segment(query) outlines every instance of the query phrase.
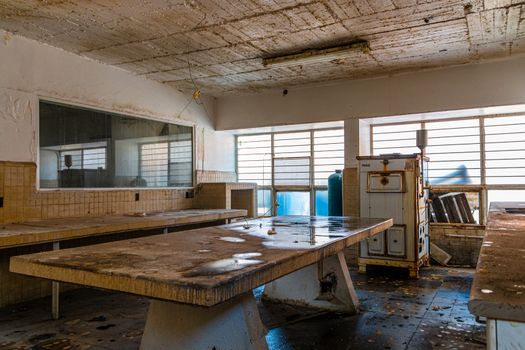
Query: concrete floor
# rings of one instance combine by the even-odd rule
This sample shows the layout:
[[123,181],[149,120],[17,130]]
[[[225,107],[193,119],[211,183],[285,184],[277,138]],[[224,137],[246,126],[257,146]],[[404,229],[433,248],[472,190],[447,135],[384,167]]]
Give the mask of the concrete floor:
[[[261,289],[255,291],[263,321],[269,329],[267,340],[270,350],[314,349],[485,349],[485,326],[478,324],[468,312],[467,305],[473,270],[433,267],[424,269],[419,281],[407,280],[402,271],[380,269],[363,276],[351,271],[362,305],[362,312],[355,316],[347,316],[313,312],[309,310],[260,301]],[[0,349],[10,350],[19,349],[138,349],[148,306],[148,299],[135,296],[83,288],[78,290],[63,293],[61,303],[62,318],[56,321],[49,319],[49,298],[0,309]]]

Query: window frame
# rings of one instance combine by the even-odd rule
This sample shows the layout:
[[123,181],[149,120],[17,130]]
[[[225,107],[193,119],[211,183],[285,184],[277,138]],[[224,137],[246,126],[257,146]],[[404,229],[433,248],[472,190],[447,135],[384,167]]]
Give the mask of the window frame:
[[[171,186],[163,187],[95,187],[73,188],[62,187],[50,188],[42,188],[40,184],[40,172],[36,170],[36,189],[38,192],[59,191],[76,191],[80,190],[99,191],[122,190],[151,190],[174,189],[194,189],[197,185],[197,142],[196,138],[197,132],[197,124],[191,121],[179,119],[174,122],[167,117],[163,118],[155,116],[140,114],[129,111],[113,110],[107,107],[89,104],[78,101],[73,101],[43,94],[37,95],[36,119],[35,146],[36,162],[38,168],[40,164],[40,103],[47,103],[61,105],[66,107],[91,110],[96,112],[109,113],[126,117],[148,120],[183,126],[191,128],[192,167],[192,186],[180,187]],[[106,144],[106,169],[111,155],[108,152],[109,148]]]
[[[338,130],[343,131],[343,152],[345,147],[344,128],[342,125],[341,127],[333,127],[314,129],[303,129],[288,131],[258,132],[235,135],[235,172],[239,175],[239,154],[238,141],[239,137],[262,135],[270,135],[270,151],[271,185],[258,185],[257,190],[270,190],[271,213],[266,212],[264,216],[277,215],[277,207],[274,205],[277,197],[277,192],[309,192],[310,196],[310,215],[315,215],[317,210],[316,205],[316,191],[328,191],[328,185],[315,185],[315,158],[314,154],[315,138],[315,132],[323,131]],[[278,134],[307,133],[309,133],[310,141],[310,155],[308,156],[311,160],[309,169],[310,177],[309,185],[275,185],[275,169],[274,165],[275,153],[274,136]],[[299,156],[294,158],[308,158],[305,156]],[[344,168],[344,154],[342,167]],[[279,160],[283,157],[277,157]]]
[[487,168],[485,132],[485,120],[491,118],[500,118],[518,116],[523,116],[525,119],[525,113],[521,112],[516,113],[480,115],[476,116],[449,118],[443,118],[428,120],[414,120],[398,122],[382,123],[376,123],[370,124],[370,141],[369,145],[372,154],[374,154],[374,127],[378,127],[419,123],[421,128],[425,128],[426,124],[437,122],[441,122],[467,120],[478,120],[480,156],[480,184],[434,185],[429,185],[425,187],[430,190],[443,191],[448,191],[477,192],[480,196],[480,211],[479,224],[438,223],[430,223],[433,225],[450,225],[485,226],[488,214],[488,192],[491,190],[525,190],[525,179],[523,184],[487,184],[487,179],[486,172]]

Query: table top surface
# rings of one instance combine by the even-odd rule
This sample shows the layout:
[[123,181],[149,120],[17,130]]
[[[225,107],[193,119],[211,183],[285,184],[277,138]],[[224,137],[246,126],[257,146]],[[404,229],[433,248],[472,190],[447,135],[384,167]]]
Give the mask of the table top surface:
[[477,267],[472,286],[469,304],[470,311],[477,316],[482,316],[492,319],[499,319],[513,321],[525,322],[525,203],[509,202],[492,202],[491,204],[488,223],[479,258]]
[[191,210],[181,210],[127,214],[84,217],[75,217],[38,220],[9,224],[0,224],[0,249],[26,245],[43,243],[109,233],[147,229],[220,220],[246,216],[248,211],[241,209],[193,209]]
[[385,230],[394,224],[392,219],[380,219],[341,217],[281,216],[153,236],[56,251],[19,256],[11,258],[11,271],[33,276],[136,294],[159,299],[208,306],[212,306],[297,270],[317,262],[323,258],[338,253],[346,247]]

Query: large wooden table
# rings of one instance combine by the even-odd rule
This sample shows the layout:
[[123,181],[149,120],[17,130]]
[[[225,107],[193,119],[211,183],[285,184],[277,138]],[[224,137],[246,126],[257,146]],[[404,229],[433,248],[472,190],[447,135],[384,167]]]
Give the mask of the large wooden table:
[[212,349],[229,349],[266,348],[265,331],[258,315],[252,289],[265,284],[265,297],[326,309],[347,312],[357,312],[358,302],[343,255],[343,249],[387,229],[393,224],[392,219],[371,219],[367,218],[283,216],[207,228],[70,249],[12,257],[10,267],[12,272],[54,280],[131,293],[152,298],[141,349]]
[[525,203],[509,202],[493,202],[490,207],[489,218],[471,290],[469,309],[473,314],[487,318],[487,349],[525,349]]
[[[209,209],[194,209],[190,210],[183,210],[127,214],[84,217],[60,218],[30,221],[10,224],[0,224],[0,250],[9,248],[47,243],[52,243],[53,250],[59,250],[61,242],[68,240],[89,237],[107,235],[122,232],[139,231],[143,230],[160,229],[166,234],[170,228],[186,225],[220,221],[224,222],[234,218],[242,217],[247,215],[247,210]],[[56,319],[59,317],[59,283],[52,282],[52,317]]]

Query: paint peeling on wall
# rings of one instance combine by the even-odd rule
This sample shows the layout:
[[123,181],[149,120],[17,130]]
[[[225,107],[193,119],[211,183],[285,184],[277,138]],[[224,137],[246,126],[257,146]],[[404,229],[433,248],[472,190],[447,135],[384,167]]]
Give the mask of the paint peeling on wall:
[[[32,113],[31,112],[31,104],[30,100],[24,97],[18,96],[14,96],[10,94],[4,93],[0,93],[0,119],[17,124],[17,125],[28,117],[28,115],[31,120]],[[18,132],[20,131],[17,126],[16,131]]]
[[[7,89],[0,89],[0,124],[3,126],[0,129],[0,160],[9,160],[32,161],[36,161],[36,131],[34,127],[34,120],[32,96],[18,91]],[[18,145],[25,145],[22,147],[16,145]]]
[[4,44],[6,44],[7,45],[10,40],[11,40],[13,36],[11,32],[5,32],[3,36],[3,40]]

